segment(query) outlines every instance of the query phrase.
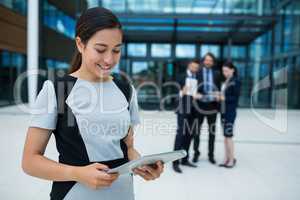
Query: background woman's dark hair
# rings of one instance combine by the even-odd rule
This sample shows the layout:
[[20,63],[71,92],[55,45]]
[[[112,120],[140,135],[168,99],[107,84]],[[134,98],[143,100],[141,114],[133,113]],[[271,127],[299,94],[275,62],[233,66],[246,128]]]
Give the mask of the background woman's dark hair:
[[234,75],[233,73],[234,77],[237,77],[238,76],[238,72],[237,69],[231,61],[228,61],[224,63],[223,66],[223,67],[227,67],[231,69],[234,69]]
[[[92,36],[98,31],[109,28],[117,28],[121,30],[122,28],[121,24],[118,19],[110,10],[100,7],[94,7],[96,8],[91,8],[83,12],[82,14],[77,21],[76,26],[75,38],[76,36],[80,37],[80,38],[83,43],[84,44],[88,44],[87,43]],[[70,67],[69,72],[72,73],[76,71],[80,68],[82,61],[81,53],[76,48],[75,53],[71,62],[71,66]]]

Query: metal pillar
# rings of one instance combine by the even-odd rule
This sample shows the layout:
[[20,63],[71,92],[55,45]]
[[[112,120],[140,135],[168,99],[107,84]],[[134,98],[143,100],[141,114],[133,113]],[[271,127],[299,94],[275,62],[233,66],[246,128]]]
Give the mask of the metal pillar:
[[38,72],[38,68],[39,46],[39,1],[35,0],[28,0],[28,5],[27,32],[27,64],[28,86],[28,96],[29,106],[31,107],[33,104],[37,95]]
[[229,38],[228,41],[228,51],[226,57],[227,55],[227,59],[228,61],[232,61],[232,51],[231,53],[232,49],[232,38]]
[[[254,74],[253,81],[254,85],[258,84],[259,83],[260,73],[261,58],[262,52],[262,40],[260,37],[257,41],[258,45],[255,46],[255,50],[254,67]],[[263,0],[259,0],[257,1],[258,5],[258,14],[257,12],[258,16],[264,15],[263,14]],[[253,98],[253,100],[254,104],[258,104],[258,95],[256,94]]]

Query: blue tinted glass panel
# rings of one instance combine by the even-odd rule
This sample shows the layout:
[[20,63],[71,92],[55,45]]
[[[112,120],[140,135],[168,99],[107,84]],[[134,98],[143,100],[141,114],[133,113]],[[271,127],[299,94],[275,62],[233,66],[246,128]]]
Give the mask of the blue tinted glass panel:
[[151,56],[154,57],[170,57],[171,55],[171,45],[169,44],[152,44],[151,47]]
[[44,8],[44,14],[43,23],[50,28],[61,33],[70,38],[74,38],[75,34],[75,24],[76,24],[75,20],[71,17],[65,14],[52,5],[47,1],[46,2],[45,0],[43,10]]
[[27,11],[27,0],[0,0],[0,4],[6,7],[23,15],[26,15]]
[[128,51],[128,55],[130,56],[145,57],[146,55],[147,50],[146,45],[147,44],[139,43],[130,43],[127,45]]
[[68,69],[69,68],[69,64],[65,62],[62,62],[58,61],[57,63],[56,61],[56,66],[54,66],[58,69]]
[[11,65],[10,57],[10,53],[7,51],[3,51],[2,54],[2,65],[3,67],[7,67]]
[[195,45],[187,44],[179,44],[177,45],[176,46],[176,57],[181,58],[194,58],[196,56],[195,49]]
[[[246,58],[246,48],[242,46],[232,46],[231,49],[231,58]],[[224,46],[224,55],[226,58],[229,54],[229,49],[227,45],[225,48]]]
[[48,68],[55,68],[55,61],[51,59],[47,59],[46,62],[47,69]]
[[18,53],[12,53],[12,58],[11,56],[12,62],[12,66],[18,68],[22,68],[24,65],[24,60],[22,55]]
[[220,55],[220,46],[216,45],[201,45],[201,56],[200,54],[201,58],[207,53],[210,52],[214,54],[216,56],[214,57],[219,57]]
[[134,61],[136,62],[132,62],[132,74],[135,75],[133,74],[138,74],[143,72],[147,72],[148,67],[148,63],[146,62]]

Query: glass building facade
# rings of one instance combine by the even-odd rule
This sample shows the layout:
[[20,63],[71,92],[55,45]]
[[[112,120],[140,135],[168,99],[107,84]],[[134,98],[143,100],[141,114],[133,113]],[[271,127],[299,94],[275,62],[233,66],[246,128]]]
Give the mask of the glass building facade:
[[43,25],[44,25],[68,37],[73,39],[75,36],[75,19],[69,16],[62,11],[57,8],[53,5],[47,1],[44,1],[43,4]]
[[0,5],[1,5],[14,11],[23,15],[26,15],[27,11],[27,0],[0,0]]
[[[26,56],[23,54],[12,52],[5,50],[0,50],[0,103],[0,107],[3,106],[14,104],[14,96],[13,91],[15,84],[15,82],[17,79],[21,74],[26,72]],[[23,101],[27,101],[27,85],[26,83],[21,87],[22,94],[21,94]]]

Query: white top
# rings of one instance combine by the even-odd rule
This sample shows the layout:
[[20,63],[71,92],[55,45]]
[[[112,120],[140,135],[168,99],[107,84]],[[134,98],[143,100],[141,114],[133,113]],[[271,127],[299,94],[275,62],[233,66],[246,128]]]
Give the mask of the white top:
[[[129,126],[134,126],[140,123],[138,111],[137,97],[135,89],[132,86],[132,95],[128,110],[128,103],[125,96],[113,81],[105,82],[91,82],[80,79],[77,79],[69,95],[66,100],[66,103],[71,109],[74,114],[78,127],[86,148],[90,162],[105,161],[119,159],[124,157],[120,144],[120,140],[126,136],[128,132]],[[64,199],[80,200],[86,198],[92,200],[100,200],[104,199],[115,200],[130,200],[134,199],[132,175],[121,175],[118,179],[111,187],[97,190],[93,190],[77,182],[68,193]],[[34,105],[30,126],[53,130],[56,128],[57,116],[57,105],[56,96],[53,83],[48,80],[43,85],[43,87],[38,96]]]
[[[86,146],[90,161],[104,161],[122,158],[123,154],[119,145],[119,140],[125,137],[128,132],[129,125],[134,126],[140,123],[136,92],[132,86],[132,96],[128,112],[128,103],[125,96],[113,81],[105,82],[89,82],[78,78],[66,100],[67,105],[71,108],[74,114],[82,137]],[[30,126],[54,130],[56,126],[57,114],[57,104],[55,95],[54,84],[49,80],[44,83],[43,87],[38,96],[34,105],[34,110],[40,112],[32,114]],[[98,145],[100,141],[102,145]]]

